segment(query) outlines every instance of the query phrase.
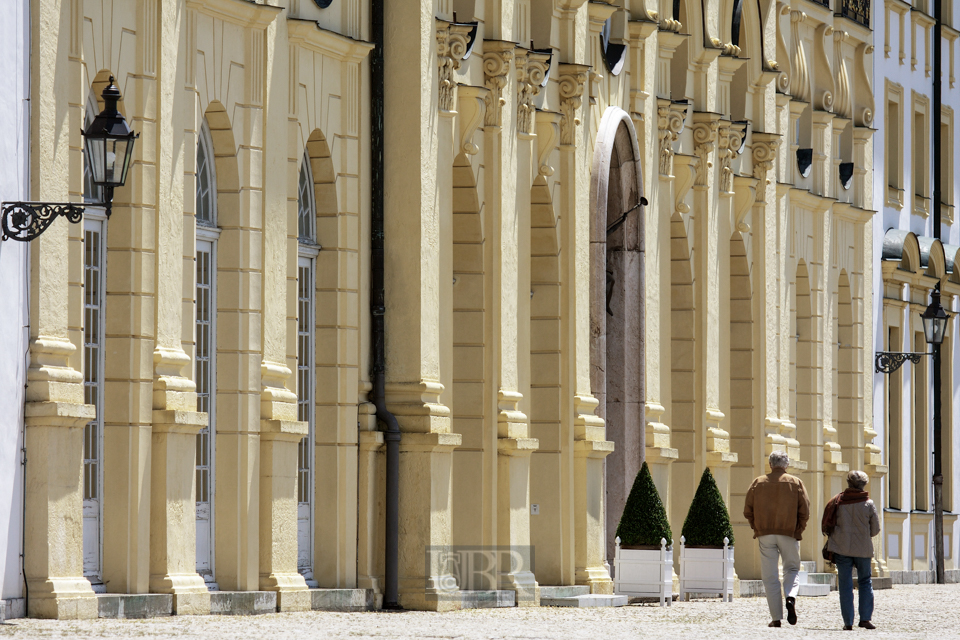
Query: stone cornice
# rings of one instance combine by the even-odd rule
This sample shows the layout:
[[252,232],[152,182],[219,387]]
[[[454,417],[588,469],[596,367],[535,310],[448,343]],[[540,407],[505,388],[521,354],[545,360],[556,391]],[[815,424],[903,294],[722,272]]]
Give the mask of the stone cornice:
[[262,29],[269,25],[284,9],[280,7],[252,2],[248,0],[186,0],[187,7],[198,11],[202,13],[229,23],[241,26]]
[[373,43],[356,40],[322,28],[315,21],[287,18],[288,39],[290,43],[299,45],[306,49],[341,61],[358,63],[364,59],[374,47]]

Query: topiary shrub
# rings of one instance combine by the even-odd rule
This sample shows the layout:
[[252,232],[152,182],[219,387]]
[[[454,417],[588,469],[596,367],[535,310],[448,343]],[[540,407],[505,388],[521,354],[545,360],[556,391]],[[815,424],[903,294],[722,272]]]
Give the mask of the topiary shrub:
[[622,546],[646,546],[650,545],[660,548],[661,539],[666,539],[668,547],[672,540],[672,534],[664,507],[652,478],[648,465],[645,461],[636,477],[625,505],[616,533],[620,538]]
[[710,470],[705,469],[683,525],[682,532],[686,546],[723,547],[724,543],[724,537],[728,538],[730,547],[734,545],[734,536],[727,508]]

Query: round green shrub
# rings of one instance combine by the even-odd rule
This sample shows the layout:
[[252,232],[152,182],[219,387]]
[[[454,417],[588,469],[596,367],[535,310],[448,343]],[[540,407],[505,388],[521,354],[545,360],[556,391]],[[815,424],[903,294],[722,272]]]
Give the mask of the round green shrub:
[[686,546],[724,547],[724,537],[728,538],[730,547],[734,545],[734,536],[727,508],[710,470],[705,469],[683,525],[682,532]]
[[636,477],[625,505],[616,533],[621,540],[621,545],[626,546],[652,545],[659,547],[662,539],[666,539],[668,547],[672,540],[672,534],[664,507],[652,478],[648,465],[645,461]]

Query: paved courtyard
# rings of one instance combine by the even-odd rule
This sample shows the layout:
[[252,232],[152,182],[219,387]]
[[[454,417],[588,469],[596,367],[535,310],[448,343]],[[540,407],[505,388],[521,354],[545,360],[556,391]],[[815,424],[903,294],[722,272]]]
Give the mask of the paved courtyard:
[[[0,638],[212,638],[274,640],[285,638],[378,639],[464,639],[508,638],[526,640],[612,640],[620,638],[688,638],[702,640],[710,638],[843,637],[837,592],[826,597],[801,599],[798,603],[799,624],[795,627],[767,629],[768,616],[764,598],[743,598],[727,604],[714,600],[699,600],[662,609],[652,605],[633,605],[616,609],[569,609],[549,608],[474,610],[440,614],[419,612],[389,613],[324,613],[274,614],[251,617],[202,616],[135,620],[60,621],[14,620],[0,625]],[[960,585],[899,586],[877,593],[874,618],[878,631],[856,629],[853,633],[873,638],[930,639],[960,638]]]

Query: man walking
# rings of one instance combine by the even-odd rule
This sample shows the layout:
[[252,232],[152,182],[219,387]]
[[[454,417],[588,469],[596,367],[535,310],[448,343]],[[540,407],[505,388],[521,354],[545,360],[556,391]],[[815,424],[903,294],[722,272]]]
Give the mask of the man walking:
[[769,455],[770,473],[756,478],[747,491],[744,514],[759,542],[761,557],[761,574],[772,619],[769,627],[780,627],[783,616],[783,603],[778,568],[778,558],[782,559],[783,569],[783,591],[786,597],[787,619],[792,626],[797,622],[795,604],[799,586],[800,554],[799,543],[809,517],[809,500],[803,484],[799,478],[785,473],[790,461],[787,453],[776,451]]

